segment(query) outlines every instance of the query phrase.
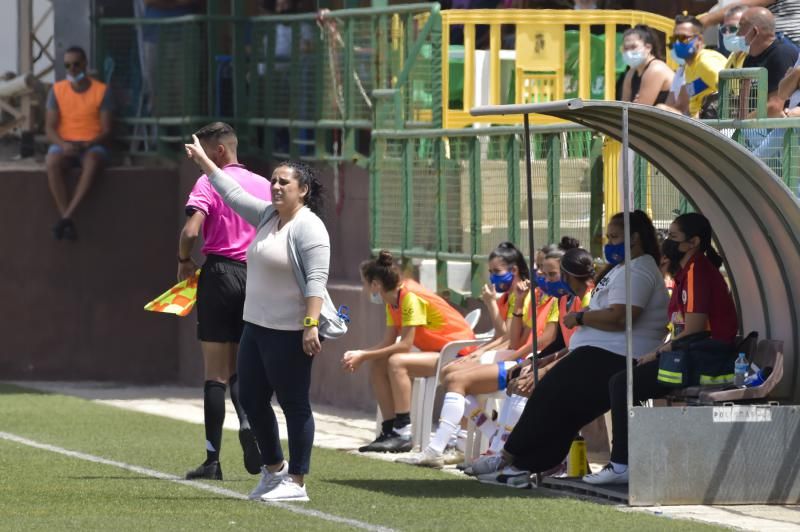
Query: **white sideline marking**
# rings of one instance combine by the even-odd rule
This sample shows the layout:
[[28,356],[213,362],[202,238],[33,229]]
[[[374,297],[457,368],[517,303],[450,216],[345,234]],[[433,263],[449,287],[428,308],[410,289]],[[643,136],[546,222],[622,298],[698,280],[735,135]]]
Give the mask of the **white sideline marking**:
[[[186,480],[178,476],[142,467],[108,459],[39,442],[9,433],[0,431],[0,439],[1,439],[87,461],[112,466],[155,478],[193,487],[230,498],[242,500],[249,500],[247,495],[231,490],[210,485],[201,482],[190,480]],[[274,502],[259,502],[265,506],[275,506],[293,513],[316,518],[330,522],[338,523],[373,532],[395,532],[391,529],[310,509],[305,508],[288,503]]]

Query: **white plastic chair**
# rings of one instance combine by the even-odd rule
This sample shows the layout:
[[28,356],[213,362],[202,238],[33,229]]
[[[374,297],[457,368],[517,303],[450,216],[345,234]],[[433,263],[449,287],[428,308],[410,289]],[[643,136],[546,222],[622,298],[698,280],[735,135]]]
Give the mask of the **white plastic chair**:
[[480,308],[478,308],[471,311],[463,317],[473,331],[477,325],[480,319],[482,312]]
[[433,376],[413,379],[411,412],[412,422],[412,444],[422,450],[426,447],[430,439],[433,420],[433,411],[437,387],[439,386],[439,377],[442,366],[457,358],[458,352],[467,347],[485,344],[485,339],[473,339],[454,341],[446,344],[440,353],[435,373]]

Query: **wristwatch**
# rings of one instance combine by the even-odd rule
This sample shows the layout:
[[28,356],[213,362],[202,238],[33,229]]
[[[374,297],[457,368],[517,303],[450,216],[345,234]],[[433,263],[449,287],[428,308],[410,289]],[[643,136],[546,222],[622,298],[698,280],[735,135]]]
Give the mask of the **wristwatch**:
[[575,317],[576,319],[576,321],[579,326],[583,326],[584,325],[583,320],[584,316],[584,312],[577,312]]
[[303,321],[303,326],[306,328],[313,327],[317,327],[319,324],[319,320],[306,316]]

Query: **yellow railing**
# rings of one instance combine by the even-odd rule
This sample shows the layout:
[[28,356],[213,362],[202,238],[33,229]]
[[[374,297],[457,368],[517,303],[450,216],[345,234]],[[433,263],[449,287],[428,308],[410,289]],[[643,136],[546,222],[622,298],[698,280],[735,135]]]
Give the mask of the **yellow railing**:
[[[604,27],[604,100],[614,100],[616,72],[618,26],[649,25],[654,31],[667,35],[671,34],[674,24],[672,20],[652,13],[630,10],[523,10],[498,9],[494,10],[442,10],[442,95],[444,128],[459,128],[483,121],[499,124],[517,124],[520,116],[475,118],[469,115],[469,109],[480,104],[524,103],[564,99],[564,90],[566,26],[576,26],[579,32],[578,73],[578,96],[588,100],[591,96],[591,46],[592,26]],[[461,108],[450,108],[451,27],[455,25],[463,25],[463,66],[461,70],[463,85]],[[489,26],[488,74],[489,85],[487,98],[476,101],[475,92],[476,58],[475,25]],[[501,53],[514,61],[514,102],[501,101]],[[513,26],[515,37],[514,50],[502,50],[502,26]],[[532,116],[533,123],[551,123],[557,120],[549,117]]]

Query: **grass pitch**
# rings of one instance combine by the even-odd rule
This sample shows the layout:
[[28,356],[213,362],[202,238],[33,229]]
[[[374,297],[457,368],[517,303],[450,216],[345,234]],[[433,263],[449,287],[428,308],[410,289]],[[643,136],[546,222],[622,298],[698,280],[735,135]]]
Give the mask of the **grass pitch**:
[[[353,519],[366,524],[401,530],[636,530],[714,530],[712,526],[637,513],[620,512],[613,507],[549,494],[538,490],[516,490],[486,485],[450,474],[379,461],[330,450],[315,449],[307,482],[311,503],[294,503],[322,515],[300,515],[278,507],[237,499],[104,464],[99,464],[0,439],[0,527],[5,530],[259,530],[343,530],[351,527],[326,520],[323,514]],[[0,384],[0,431],[59,447],[179,476],[204,459],[202,426],[115,408],[76,398],[37,392]],[[244,471],[236,432],[225,431],[221,459],[225,481],[204,483],[247,494],[258,480]]]

